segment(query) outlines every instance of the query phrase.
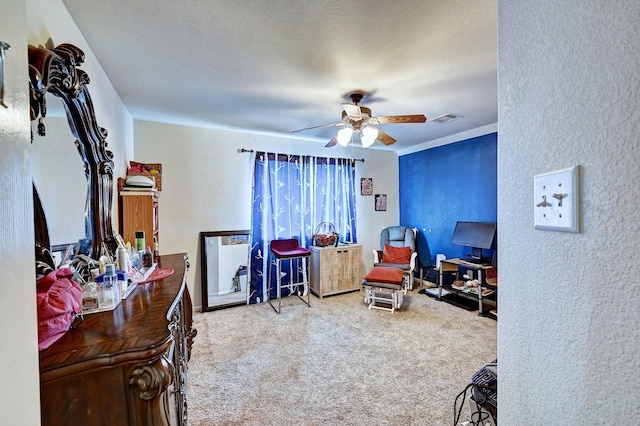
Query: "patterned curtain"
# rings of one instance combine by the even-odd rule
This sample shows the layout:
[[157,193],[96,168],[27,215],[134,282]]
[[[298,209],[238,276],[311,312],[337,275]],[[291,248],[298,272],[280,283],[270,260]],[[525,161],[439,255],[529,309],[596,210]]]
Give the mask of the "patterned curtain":
[[[340,240],[356,242],[355,185],[355,169],[353,160],[257,152],[255,156],[253,189],[252,242],[250,257],[251,278],[249,303],[260,303],[276,296],[275,284],[267,296],[268,284],[268,274],[272,274],[270,282],[275,283],[275,268],[270,268],[269,244],[271,240],[278,239],[298,238],[302,246],[309,247],[312,243],[312,235],[320,223],[327,222],[333,224],[340,236]],[[281,280],[283,284],[301,281],[302,262],[294,260],[290,262],[284,262]],[[288,295],[288,290],[283,288],[283,296]]]

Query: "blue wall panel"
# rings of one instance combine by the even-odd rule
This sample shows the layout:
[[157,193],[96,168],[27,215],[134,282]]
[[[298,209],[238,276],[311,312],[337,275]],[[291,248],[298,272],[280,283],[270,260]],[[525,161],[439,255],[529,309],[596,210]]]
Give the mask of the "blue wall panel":
[[465,256],[471,249],[450,244],[451,237],[457,220],[497,222],[497,132],[486,135],[402,156],[399,158],[400,206],[400,221],[402,225],[419,228],[418,247],[420,265],[433,265],[436,253],[443,253],[449,258]]

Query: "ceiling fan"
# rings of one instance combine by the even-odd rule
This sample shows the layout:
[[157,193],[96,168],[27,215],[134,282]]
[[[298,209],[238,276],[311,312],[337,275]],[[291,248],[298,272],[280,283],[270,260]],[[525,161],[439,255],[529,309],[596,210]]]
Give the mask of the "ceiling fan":
[[359,106],[359,102],[363,99],[365,92],[359,91],[354,91],[349,96],[353,103],[343,103],[342,121],[330,124],[316,126],[295,130],[290,133],[294,133],[317,128],[345,126],[327,143],[326,147],[331,147],[337,144],[346,147],[352,139],[354,132],[360,133],[362,146],[367,149],[377,140],[386,145],[390,145],[396,142],[396,139],[374,126],[382,124],[423,123],[428,120],[424,114],[372,117],[371,109],[363,106]]

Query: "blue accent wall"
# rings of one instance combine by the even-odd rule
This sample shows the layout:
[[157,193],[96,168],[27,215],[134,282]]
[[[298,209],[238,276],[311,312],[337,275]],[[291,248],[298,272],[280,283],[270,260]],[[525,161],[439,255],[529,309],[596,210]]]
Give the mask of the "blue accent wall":
[[[457,220],[497,222],[497,133],[490,134],[402,156],[399,158],[400,206],[400,224],[418,228],[418,249],[420,265],[433,265],[436,253],[444,253],[448,258],[463,257],[470,252],[469,248],[453,245],[449,243]],[[483,255],[490,256],[492,251],[483,251]]]

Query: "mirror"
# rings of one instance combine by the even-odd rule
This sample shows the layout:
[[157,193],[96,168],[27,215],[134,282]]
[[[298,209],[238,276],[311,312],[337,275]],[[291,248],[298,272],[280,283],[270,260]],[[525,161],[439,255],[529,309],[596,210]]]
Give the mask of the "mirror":
[[[87,190],[87,182],[84,176],[84,168],[76,147],[66,117],[57,116],[51,117],[51,104],[61,103],[61,101],[49,94],[47,100],[49,113],[46,119],[46,136],[34,136],[34,142],[31,146],[32,173],[34,184],[38,192],[46,216],[51,246],[59,245],[74,244],[80,239],[85,237],[85,201]],[[32,124],[32,133],[36,134],[36,126]]]
[[[84,168],[85,200],[83,216],[84,237],[91,241],[91,247],[88,254],[92,259],[99,259],[102,254],[112,254],[117,246],[112,230],[111,213],[113,199],[113,154],[107,148],[107,131],[96,123],[93,105],[87,86],[90,80],[87,74],[76,66],[83,64],[85,56],[82,50],[72,44],[61,44],[54,47],[28,46],[30,101],[30,121],[38,120],[36,134],[46,134],[45,118],[47,113],[47,94],[53,95],[61,100],[66,114],[69,128]],[[34,183],[34,211],[36,261],[41,261],[53,268],[55,265],[50,254],[51,245],[48,225],[43,204]],[[72,160],[63,164],[47,164],[53,173],[71,163]]]
[[204,232],[200,233],[202,296],[202,312],[209,311],[226,307],[248,304],[248,288],[249,278],[248,267],[250,240],[250,230]]

